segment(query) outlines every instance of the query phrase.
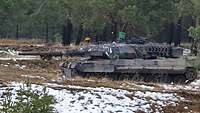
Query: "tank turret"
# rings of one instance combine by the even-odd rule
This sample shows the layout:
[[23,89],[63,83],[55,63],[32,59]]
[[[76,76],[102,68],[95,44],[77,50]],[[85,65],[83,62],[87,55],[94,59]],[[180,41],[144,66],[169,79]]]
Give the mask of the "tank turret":
[[173,58],[178,58],[182,56],[183,54],[183,49],[179,47],[175,47],[168,45],[163,45],[155,43],[144,44],[127,44],[117,43],[113,43],[111,44],[107,44],[91,45],[75,50],[70,51],[66,51],[64,55],[67,56],[88,56],[92,58],[96,58],[103,59],[107,58],[108,59],[113,59],[117,58],[122,59],[131,59],[138,58],[147,59],[160,57]]
[[77,49],[62,51],[34,51],[24,52],[20,52],[19,55],[36,55],[41,56],[42,59],[50,60],[51,58],[55,56],[55,57],[60,56],[60,57],[65,56],[74,56],[89,57],[92,59],[113,59],[117,58],[122,59],[132,59],[136,58],[149,59],[160,57],[172,58],[176,58],[181,57],[183,53],[183,49],[178,47],[173,47],[168,45],[164,45],[155,43],[139,44],[128,44],[116,43],[112,43],[110,44],[106,44],[88,45]]

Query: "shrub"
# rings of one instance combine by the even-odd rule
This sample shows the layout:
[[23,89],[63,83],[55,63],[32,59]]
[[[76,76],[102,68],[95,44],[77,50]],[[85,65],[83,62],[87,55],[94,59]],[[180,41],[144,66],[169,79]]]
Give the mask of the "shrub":
[[200,70],[200,56],[198,55],[194,61],[193,65],[196,69]]
[[48,93],[46,87],[45,87],[41,90],[43,91],[33,90],[30,83],[26,83],[18,90],[17,91],[16,95],[13,99],[12,96],[11,92],[7,93],[4,98],[3,102],[1,103],[2,105],[1,113],[53,113],[55,112],[53,106],[51,105],[55,103],[55,100],[53,96],[48,95]]
[[62,36],[58,33],[54,34],[51,38],[51,42],[54,43],[60,43],[62,39]]

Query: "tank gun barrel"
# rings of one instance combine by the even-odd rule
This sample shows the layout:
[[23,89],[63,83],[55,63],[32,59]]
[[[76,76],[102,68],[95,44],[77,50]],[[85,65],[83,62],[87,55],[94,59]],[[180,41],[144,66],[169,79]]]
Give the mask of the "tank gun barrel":
[[43,60],[47,59],[45,60],[49,60],[53,57],[62,57],[63,55],[63,53],[62,52],[50,51],[31,51],[27,52],[21,52],[17,55],[22,55],[35,56],[40,56]]
[[64,54],[61,52],[46,52],[42,51],[38,52],[34,52],[30,51],[32,52],[20,52],[19,55],[43,55],[56,56],[60,56]]
[[82,51],[78,49],[74,49],[76,50],[68,50],[63,53],[64,56],[84,56],[87,52],[86,51]]
[[83,56],[87,53],[86,51],[82,51],[77,49],[78,50],[68,50],[64,52],[60,51],[33,51],[23,52],[19,52],[18,55],[34,56],[39,56],[44,60],[49,60],[53,57],[60,57],[62,58],[64,56],[73,56],[71,57],[76,56]]

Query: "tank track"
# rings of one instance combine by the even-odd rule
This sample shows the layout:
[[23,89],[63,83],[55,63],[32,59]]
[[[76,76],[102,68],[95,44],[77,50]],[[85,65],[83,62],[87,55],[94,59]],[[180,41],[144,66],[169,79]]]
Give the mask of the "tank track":
[[131,73],[132,74],[128,73],[86,73],[73,71],[73,75],[78,75],[84,77],[90,77],[105,78],[103,77],[108,78],[114,80],[127,80],[139,82],[143,82],[158,83],[166,83],[183,84],[188,84],[195,80],[197,77],[197,73],[196,71],[192,69],[188,69],[185,74],[172,74],[154,73],[133,73],[135,74]]

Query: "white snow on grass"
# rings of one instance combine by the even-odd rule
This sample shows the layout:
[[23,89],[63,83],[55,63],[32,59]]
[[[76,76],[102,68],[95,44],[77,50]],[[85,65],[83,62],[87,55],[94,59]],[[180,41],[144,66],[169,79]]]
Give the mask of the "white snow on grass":
[[137,87],[139,87],[143,89],[145,89],[152,90],[156,88],[152,86],[142,85],[137,85]]
[[[101,87],[99,88],[84,87],[78,86],[66,86],[48,83],[46,86],[50,86],[46,89],[48,90],[50,95],[52,95],[56,98],[57,102],[54,106],[58,113],[107,113],[114,112],[127,113],[131,113],[141,110],[139,111],[149,112],[153,112],[152,108],[151,108],[153,105],[157,112],[161,112],[162,111],[162,107],[169,105],[176,106],[181,99],[183,99],[176,94],[174,93],[170,93],[148,92],[150,91],[143,92],[139,91],[131,92],[124,90],[108,88]],[[16,95],[16,91],[22,84],[20,83],[12,83],[8,85],[12,88],[12,93]],[[43,86],[33,84],[32,87],[33,89],[42,90]],[[6,88],[4,87],[5,88],[0,88],[0,97],[1,97]],[[55,87],[59,87],[60,90],[56,90]]]
[[189,85],[197,86],[200,86],[200,80],[197,80],[193,82]]
[[15,64],[16,67],[23,70],[25,67],[26,69],[26,65],[23,65]]
[[20,60],[32,60],[39,59],[39,57],[37,56],[30,56],[22,55],[18,55],[19,51],[16,51],[8,49],[9,50],[4,51],[6,50],[0,50],[0,60],[6,61],[9,60],[15,60],[13,61]]
[[160,87],[166,90],[173,90],[177,91],[178,90],[193,91],[200,91],[200,80],[196,80],[187,85],[178,85],[164,84],[159,84],[159,88]]
[[33,79],[40,79],[45,80],[45,78],[40,76],[36,76],[26,75],[21,75],[21,77],[23,77]]

